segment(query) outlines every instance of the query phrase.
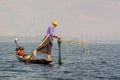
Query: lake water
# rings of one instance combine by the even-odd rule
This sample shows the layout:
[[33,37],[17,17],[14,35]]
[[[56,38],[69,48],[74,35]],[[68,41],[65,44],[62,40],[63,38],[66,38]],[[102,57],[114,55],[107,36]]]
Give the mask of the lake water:
[[[16,57],[15,58],[14,52],[16,45],[13,43],[0,43],[0,80],[120,80],[120,44],[89,44],[86,52],[84,51],[84,47],[76,44],[68,44],[64,43],[63,42],[61,51],[62,55],[62,59],[63,63],[62,65],[58,65],[58,45],[55,43],[53,47],[52,55],[51,55],[53,59],[57,60],[56,61],[52,63],[47,65],[41,64],[30,64],[26,65],[22,62],[19,62]],[[19,44],[25,47],[25,52],[27,53],[31,53],[33,49],[35,49],[38,45],[38,43],[21,43]],[[38,57],[41,58],[45,58],[48,56],[44,55],[40,55],[38,52]]]

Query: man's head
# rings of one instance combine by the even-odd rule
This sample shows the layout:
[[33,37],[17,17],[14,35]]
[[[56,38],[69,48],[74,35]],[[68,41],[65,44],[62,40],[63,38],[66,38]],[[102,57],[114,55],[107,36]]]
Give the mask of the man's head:
[[16,51],[20,50],[24,50],[24,47],[20,46],[16,48]]
[[58,20],[56,18],[52,23],[53,26],[56,27],[58,26]]
[[24,47],[20,46],[19,48],[20,50],[24,50]]

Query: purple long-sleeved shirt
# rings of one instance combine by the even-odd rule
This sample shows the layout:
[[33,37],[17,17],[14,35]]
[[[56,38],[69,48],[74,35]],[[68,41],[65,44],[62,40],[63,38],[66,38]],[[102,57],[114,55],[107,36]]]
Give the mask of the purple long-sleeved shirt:
[[54,31],[54,27],[50,26],[49,27],[47,31],[47,34],[50,34],[50,36],[52,39],[55,35]]

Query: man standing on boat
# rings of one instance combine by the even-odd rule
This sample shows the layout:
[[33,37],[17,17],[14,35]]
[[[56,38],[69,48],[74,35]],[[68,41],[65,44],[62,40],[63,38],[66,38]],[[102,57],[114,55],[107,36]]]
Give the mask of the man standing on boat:
[[58,20],[55,19],[52,23],[51,27],[50,25],[47,31],[47,34],[42,41],[38,48],[33,51],[33,53],[35,56],[37,52],[39,52],[44,53],[48,55],[47,58],[48,62],[49,61],[53,60],[51,58],[51,53],[53,42],[53,38],[58,38],[56,39],[60,40],[60,36],[54,33],[54,28],[58,26]]

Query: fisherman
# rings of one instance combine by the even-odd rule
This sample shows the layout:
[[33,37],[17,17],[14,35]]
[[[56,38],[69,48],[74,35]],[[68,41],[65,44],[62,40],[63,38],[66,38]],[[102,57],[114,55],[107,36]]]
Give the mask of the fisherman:
[[50,27],[49,25],[49,28],[47,30],[47,34],[43,39],[40,46],[36,49],[33,51],[34,56],[36,56],[36,53],[39,52],[47,54],[47,59],[48,61],[52,61],[51,57],[51,53],[53,42],[53,38],[58,38],[56,39],[60,40],[60,36],[56,34],[55,35],[54,28],[58,26],[58,20],[55,19],[52,23]]
[[24,47],[19,46],[17,49],[16,47],[17,55],[24,57],[23,58],[29,55],[24,52]]

